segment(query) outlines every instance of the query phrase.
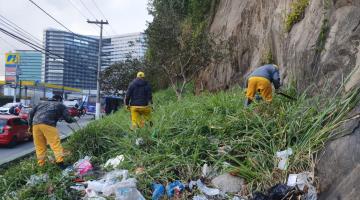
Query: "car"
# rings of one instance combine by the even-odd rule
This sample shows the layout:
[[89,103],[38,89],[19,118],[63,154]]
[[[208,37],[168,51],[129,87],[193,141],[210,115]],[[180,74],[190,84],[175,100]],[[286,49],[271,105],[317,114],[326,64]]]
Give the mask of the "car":
[[29,112],[31,111],[31,107],[23,107],[20,111],[19,116],[20,118],[27,121],[29,116]]
[[32,139],[32,135],[28,130],[28,122],[15,115],[0,115],[0,144],[5,145],[11,147],[15,146],[18,142],[31,140]]
[[79,105],[79,102],[76,100],[64,100],[63,103],[66,107],[76,107],[74,106]]
[[4,105],[1,107],[0,108],[0,114],[10,114],[9,110],[11,109],[9,108],[16,106],[18,106],[22,103],[18,103],[19,102],[15,103],[8,103]]

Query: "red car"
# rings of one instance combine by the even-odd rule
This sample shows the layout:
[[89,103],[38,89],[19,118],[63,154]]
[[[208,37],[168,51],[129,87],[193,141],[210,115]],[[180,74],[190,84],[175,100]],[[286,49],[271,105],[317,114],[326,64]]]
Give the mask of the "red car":
[[0,115],[0,144],[7,145],[11,147],[15,146],[18,142],[22,141],[26,141],[32,139],[32,134],[28,132],[28,122],[24,120],[17,116],[11,115]]

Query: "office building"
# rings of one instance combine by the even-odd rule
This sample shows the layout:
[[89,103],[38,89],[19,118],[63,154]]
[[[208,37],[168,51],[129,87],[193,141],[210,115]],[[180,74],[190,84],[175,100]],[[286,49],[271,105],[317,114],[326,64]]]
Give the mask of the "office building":
[[102,69],[114,63],[124,61],[129,58],[134,59],[143,59],[146,51],[146,45],[145,38],[146,38],[144,33],[133,33],[129,34],[126,34],[115,36],[108,37],[104,39],[103,54],[103,60]]
[[20,71],[19,80],[26,81],[34,81],[38,82],[41,81],[41,75],[42,59],[42,55],[40,52],[33,50],[16,50],[16,53],[18,53],[20,57],[19,66]]
[[48,83],[83,89],[96,89],[96,78],[98,58],[98,43],[99,41],[97,37],[85,36],[68,32],[52,29],[44,30],[44,45],[47,52],[44,57],[42,67],[42,81]]

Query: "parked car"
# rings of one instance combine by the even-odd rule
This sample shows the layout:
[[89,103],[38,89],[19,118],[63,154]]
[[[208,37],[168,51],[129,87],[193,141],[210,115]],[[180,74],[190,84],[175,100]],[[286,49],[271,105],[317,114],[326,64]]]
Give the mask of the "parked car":
[[10,114],[10,108],[19,106],[21,103],[8,103],[6,104],[1,107],[0,108],[0,114]]
[[23,107],[20,111],[19,116],[20,118],[27,121],[29,116],[29,112],[31,111],[31,107]]
[[7,145],[11,147],[15,146],[18,142],[23,141],[31,140],[32,138],[32,134],[28,132],[28,122],[24,120],[17,116],[11,115],[0,115],[0,144]]

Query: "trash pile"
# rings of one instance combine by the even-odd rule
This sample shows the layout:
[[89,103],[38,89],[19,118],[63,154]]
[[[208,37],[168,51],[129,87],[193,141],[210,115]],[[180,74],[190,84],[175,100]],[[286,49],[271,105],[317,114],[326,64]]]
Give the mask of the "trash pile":
[[[150,185],[152,193],[151,200],[172,199],[214,200],[232,199],[233,200],[296,200],[300,199],[305,200],[317,200],[317,193],[316,189],[313,185],[314,177],[310,172],[305,172],[297,174],[289,174],[287,184],[279,183],[270,188],[264,193],[258,192],[254,192],[250,195],[246,190],[245,180],[228,173],[217,175],[216,170],[204,163],[202,169],[201,178],[184,182],[179,181],[181,180],[170,181],[166,183],[154,182]],[[86,156],[67,168],[62,173],[63,177],[72,178],[74,183],[70,188],[78,191],[83,195],[83,199],[104,200],[110,197],[117,200],[146,200],[137,187],[137,180],[129,175],[128,170],[118,168],[125,159],[123,155],[119,155],[114,158],[109,159],[103,166],[103,170],[111,170],[106,173],[100,170],[96,170],[91,163],[91,157]],[[277,152],[275,156],[280,159],[277,168],[281,170],[286,170],[288,166],[288,161],[293,152],[291,148]],[[28,185],[33,186],[37,184],[48,180],[48,174],[42,175],[32,175],[28,181]],[[134,173],[139,174],[144,172],[145,168],[137,168]],[[96,180],[85,180],[92,176],[97,173]],[[206,186],[211,184],[213,187]]]

